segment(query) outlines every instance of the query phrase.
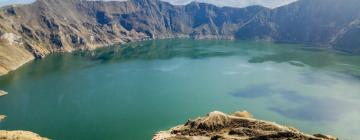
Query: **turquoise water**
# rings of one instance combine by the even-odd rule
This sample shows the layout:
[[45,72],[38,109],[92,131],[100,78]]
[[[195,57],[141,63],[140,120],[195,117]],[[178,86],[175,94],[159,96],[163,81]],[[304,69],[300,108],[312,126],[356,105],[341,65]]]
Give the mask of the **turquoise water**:
[[29,130],[53,139],[77,140],[82,139],[112,139],[135,140],[150,139],[154,133],[185,122],[189,119],[204,115],[208,112],[215,110],[230,112],[241,110],[247,110],[253,113],[256,118],[274,121],[282,124],[296,127],[308,133],[323,133],[335,135],[345,139],[357,139],[360,131],[360,56],[354,56],[326,50],[313,49],[308,46],[285,44],[276,44],[253,41],[223,41],[205,40],[199,41],[183,39],[149,41],[105,48],[89,52],[78,52],[71,54],[57,54],[51,55],[44,59],[31,62],[5,76],[0,77],[0,88],[10,93],[0,98],[0,113],[9,116],[6,120],[0,123],[0,129],[13,130]]

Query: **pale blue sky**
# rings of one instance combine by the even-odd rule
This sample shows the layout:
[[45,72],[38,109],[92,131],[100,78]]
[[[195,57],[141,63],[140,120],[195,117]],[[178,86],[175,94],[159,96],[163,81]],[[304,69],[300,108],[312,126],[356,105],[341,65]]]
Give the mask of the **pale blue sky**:
[[15,3],[30,3],[34,1],[35,0],[0,0],[0,6],[3,6]]
[[[186,4],[192,2],[190,1],[194,1],[210,3],[220,6],[227,6],[240,7],[244,7],[252,5],[262,5],[271,8],[277,7],[282,5],[290,3],[297,0],[164,0],[162,1],[167,1],[173,4],[180,5]],[[30,3],[36,0],[0,0],[0,6],[8,5],[10,4],[29,3]],[[120,1],[125,1],[123,0],[117,0]],[[107,0],[109,1],[111,0]]]

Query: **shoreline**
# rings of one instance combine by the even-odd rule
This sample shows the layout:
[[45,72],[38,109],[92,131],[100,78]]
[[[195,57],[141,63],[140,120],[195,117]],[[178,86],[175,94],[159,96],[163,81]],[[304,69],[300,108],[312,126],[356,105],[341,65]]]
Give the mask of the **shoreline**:
[[2,74],[0,71],[0,77],[3,76],[4,76],[10,73],[11,72],[16,70],[20,68],[26,64],[35,60],[35,57],[31,58],[28,59],[28,60],[21,63],[15,67],[10,70],[5,70]]
[[230,37],[226,35],[222,35],[204,36],[193,36],[182,34],[176,34],[174,35],[170,35],[160,36],[152,38],[148,37],[140,38],[135,39],[126,41],[113,41],[112,43],[108,43],[104,44],[103,43],[97,44],[86,44],[89,46],[82,48],[74,48],[71,50],[61,50],[45,53],[41,58],[35,57],[37,56],[32,55],[29,57],[27,57],[25,61],[17,62],[19,61],[12,63],[19,63],[14,66],[14,67],[7,69],[3,68],[2,70],[0,66],[0,77],[4,76],[10,73],[11,72],[15,71],[23,66],[28,63],[34,61],[38,59],[43,59],[49,55],[56,53],[71,53],[77,51],[89,51],[104,48],[111,46],[118,45],[124,45],[130,43],[158,40],[169,39],[186,39],[203,40],[207,39],[220,40],[237,40],[236,38]]
[[[105,48],[116,45],[125,45],[131,43],[135,43],[147,41],[152,41],[168,39],[183,39],[204,40],[226,40],[245,41],[242,39],[236,39],[236,38],[224,35],[204,36],[200,36],[180,35],[173,35],[169,36],[164,36],[156,38],[144,38],[131,40],[127,42],[117,42],[105,44],[89,44],[89,47],[84,48],[80,48],[74,49],[70,51],[57,51],[44,54],[44,56],[40,58],[36,58],[35,56],[31,56],[33,57],[28,59],[27,60],[20,63],[15,67],[11,69],[3,70],[2,72],[0,69],[0,77],[4,76],[10,73],[11,72],[15,71],[20,68],[26,64],[31,62],[33,61],[40,60],[45,58],[49,55],[59,53],[72,53],[78,51],[91,51],[93,50]],[[341,53],[345,53],[354,54],[344,51],[340,51],[332,48],[314,47],[304,47],[307,48],[312,49],[330,50]],[[261,39],[258,41],[262,41],[275,43],[280,44],[281,44],[286,42],[276,42],[265,40],[261,40]],[[297,42],[287,42],[290,44],[301,44],[303,43]],[[314,44],[314,45],[319,46],[319,45]],[[249,39],[244,39],[247,40]]]

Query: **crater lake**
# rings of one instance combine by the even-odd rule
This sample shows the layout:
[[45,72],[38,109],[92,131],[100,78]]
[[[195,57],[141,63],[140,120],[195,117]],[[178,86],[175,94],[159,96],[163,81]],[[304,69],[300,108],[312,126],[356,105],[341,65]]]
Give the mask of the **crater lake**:
[[165,130],[187,121],[185,118],[192,119],[215,110],[227,112],[234,112],[240,110],[246,110],[252,113],[256,118],[273,121],[281,124],[295,127],[307,133],[322,133],[334,135],[342,139],[358,138],[360,130],[360,56],[346,54],[326,49],[316,49],[310,45],[288,44],[280,44],[250,40],[202,40],[180,39],[167,39],[117,45],[91,51],[82,51],[71,53],[53,54],[43,59],[34,61],[26,64],[19,69],[8,74],[0,77],[0,89],[10,93],[0,98],[0,112],[8,117],[0,125],[1,130],[26,130],[35,132],[51,139],[58,139],[75,140],[80,139],[137,140],[150,139],[157,131]]

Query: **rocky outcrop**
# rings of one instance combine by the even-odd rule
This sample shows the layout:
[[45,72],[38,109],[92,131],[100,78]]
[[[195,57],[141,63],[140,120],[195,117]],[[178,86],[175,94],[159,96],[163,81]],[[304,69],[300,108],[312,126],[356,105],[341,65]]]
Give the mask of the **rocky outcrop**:
[[0,115],[0,122],[6,118],[6,116],[4,115]]
[[[10,131],[0,130],[0,140],[49,140],[46,138],[44,138],[40,136],[39,135],[32,132],[26,131],[19,131],[21,130],[15,131]],[[0,123],[5,120],[7,116],[3,115],[0,114]],[[1,96],[8,94],[4,91],[0,90],[0,96]]]
[[3,96],[9,94],[7,92],[0,90],[0,96]]
[[70,52],[76,50],[88,50],[113,44],[144,40],[180,37],[189,37],[197,39],[211,38],[222,39],[260,39],[272,41],[319,44],[326,47],[330,47],[354,53],[360,53],[359,33],[356,19],[360,19],[359,0],[300,0],[292,4],[274,9],[257,6],[242,8],[219,7],[209,4],[194,2],[184,6],[174,6],[169,3],[158,0],[101,1],[71,0],[37,0],[34,4],[15,6],[8,6],[0,9],[0,75],[13,70],[33,59],[42,58],[51,53],[58,52]]
[[[8,93],[4,91],[0,90],[0,97],[3,96],[7,95]],[[6,116],[5,115],[1,115],[0,113],[0,122],[6,118]]]
[[247,112],[237,112],[231,115],[226,114],[221,112],[216,111],[208,114],[207,116],[191,120],[184,124],[173,128],[167,131],[160,132],[154,136],[153,140],[219,140],[256,140],[260,139],[279,140],[291,139],[304,140],[337,140],[334,137],[320,134],[311,135],[303,133],[296,129],[291,127],[284,126],[271,122],[258,120],[251,118],[252,116]]
[[[0,90],[0,97],[6,95],[7,93],[7,92]],[[6,117],[5,115],[1,115],[0,113],[0,122],[4,120]]]
[[44,138],[40,136],[39,135],[32,132],[26,131],[6,131],[0,130],[0,140],[49,140],[46,138]]

